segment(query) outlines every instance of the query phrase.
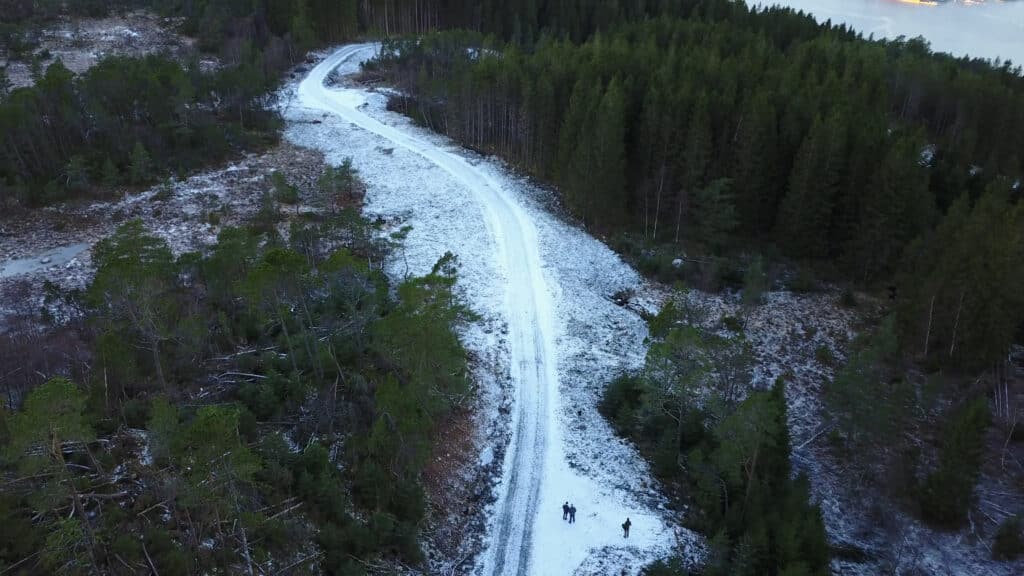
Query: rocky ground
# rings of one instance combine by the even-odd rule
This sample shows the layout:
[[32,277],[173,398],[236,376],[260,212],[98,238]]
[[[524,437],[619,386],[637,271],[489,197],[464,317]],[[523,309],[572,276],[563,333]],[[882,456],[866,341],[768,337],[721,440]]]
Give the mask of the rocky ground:
[[[66,18],[42,28],[38,33],[39,46],[33,53],[40,58],[41,70],[45,70],[48,65],[59,59],[73,73],[83,73],[105,57],[114,55],[135,56],[158,53],[166,53],[182,58],[194,52],[194,39],[185,37],[175,32],[178,22],[174,19],[162,18],[150,12],[141,10],[103,18]],[[13,88],[32,85],[32,64],[26,59],[14,59],[0,52],[0,67],[6,66],[8,76]],[[215,60],[207,58],[200,63],[210,69],[218,65]]]

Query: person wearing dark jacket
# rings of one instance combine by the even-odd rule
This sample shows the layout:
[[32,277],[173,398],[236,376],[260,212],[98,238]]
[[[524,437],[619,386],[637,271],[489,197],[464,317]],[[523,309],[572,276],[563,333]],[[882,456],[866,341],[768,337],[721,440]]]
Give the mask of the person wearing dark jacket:
[[567,501],[563,504],[562,508],[563,512],[563,520],[567,520],[569,515],[570,507],[569,508],[569,503]]
[[622,526],[624,533],[624,538],[628,538],[629,536],[629,531],[631,526],[631,522],[629,518],[627,517],[626,521],[622,524]]
[[575,523],[576,509],[574,505],[570,504],[569,511],[569,522],[571,523]]

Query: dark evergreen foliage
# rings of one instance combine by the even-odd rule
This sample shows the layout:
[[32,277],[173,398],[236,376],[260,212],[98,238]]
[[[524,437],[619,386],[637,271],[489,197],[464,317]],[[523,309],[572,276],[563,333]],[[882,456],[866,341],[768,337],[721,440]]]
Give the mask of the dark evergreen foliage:
[[[775,242],[786,256],[828,264],[859,284],[877,285],[910,268],[899,329],[905,340],[925,341],[925,325],[935,320],[926,353],[947,364],[970,368],[1001,358],[1024,319],[1024,305],[1010,293],[997,295],[1021,274],[1019,222],[1024,124],[1024,80],[1016,70],[931,53],[920,40],[868,41],[841,27],[815,24],[810,18],[781,9],[752,10],[739,3],[710,0],[633,8],[629,2],[609,3],[622,22],[598,26],[599,15],[545,10],[531,34],[492,30],[498,37],[458,31],[389,42],[376,64],[403,93],[392,105],[470,147],[501,156],[519,168],[559,186],[569,207],[593,230],[639,236],[646,246],[672,244],[716,253],[744,241]],[[1005,207],[992,244],[964,232],[931,233],[948,212],[968,210],[991,187],[1003,196],[986,201]],[[959,266],[965,279],[973,261],[998,262],[989,269],[970,272],[991,277],[984,290],[953,286],[941,269]],[[919,287],[913,281],[933,274],[936,281]],[[622,14],[659,16],[633,22]]]
[[1024,554],[1024,527],[1019,517],[1010,517],[1001,524],[994,539],[993,550],[993,555],[996,559],[1005,560],[1014,560],[1022,554]]
[[933,522],[946,525],[957,525],[965,519],[973,500],[974,486],[980,473],[984,450],[984,436],[991,419],[987,398],[981,397],[968,403],[953,414],[944,431],[944,437],[937,469],[926,478],[921,488],[921,510],[924,517]]
[[[654,472],[668,485],[676,487],[677,496],[691,502],[690,523],[709,537],[709,554],[699,573],[706,575],[761,574],[828,574],[830,553],[819,509],[809,502],[810,492],[806,477],[790,478],[790,448],[784,382],[780,379],[770,391],[754,391],[739,401],[737,393],[745,387],[749,362],[739,341],[726,340],[680,323],[681,312],[670,306],[651,322],[651,333],[654,340],[642,375],[620,377],[609,386],[599,407],[618,432],[636,441],[642,453],[652,462]],[[650,566],[647,575],[686,575],[685,559]]]
[[4,142],[0,152],[0,195],[13,196],[27,204],[38,204],[88,193],[94,185],[147,184],[169,173],[180,173],[220,161],[236,150],[253,147],[276,137],[277,116],[267,109],[266,83],[255,69],[246,66],[215,74],[200,74],[163,57],[153,56],[142,58],[108,58],[78,78],[74,76],[58,62],[50,66],[35,87],[16,89],[0,103],[0,130]]
[[[348,209],[293,227],[290,243],[257,228],[226,229],[207,253],[174,257],[166,244],[133,221],[94,248],[95,278],[83,297],[92,359],[79,385],[57,378],[28,393],[21,407],[9,415],[0,411],[0,477],[5,483],[0,505],[5,537],[0,548],[0,565],[13,574],[122,573],[125,564],[161,574],[242,573],[251,562],[301,563],[307,571],[348,576],[365,573],[368,565],[396,561],[419,565],[423,560],[416,534],[427,510],[419,475],[431,451],[435,426],[468,394],[466,356],[453,331],[466,315],[453,291],[459,265],[451,254],[443,258],[430,275],[404,281],[392,296],[379,266],[385,250],[368,224]],[[153,462],[124,459],[126,423],[139,427]],[[130,485],[107,481],[111,456],[132,470]],[[322,182],[354,185],[351,167],[341,167]],[[343,248],[329,238],[348,238]]]
[[[483,0],[207,0],[79,2],[0,0],[0,42],[13,57],[29,56],[36,45],[28,29],[63,14],[99,15],[142,4],[184,19],[183,29],[227,65],[212,75],[158,56],[108,59],[78,78],[56,63],[30,88],[11,90],[0,72],[0,196],[36,205],[125,185],[140,186],[209,164],[272,139],[278,122],[267,101],[282,72],[314,47],[368,34],[392,37],[453,27],[464,30],[388,42],[376,67],[404,93],[391,104],[475,149],[500,155],[531,175],[559,185],[570,208],[594,231],[631,233],[644,243],[721,253],[737,242],[772,242],[791,258],[833,263],[856,283],[897,280],[896,318],[854,354],[825,394],[850,445],[875,443],[901,426],[909,388],[885,372],[899,346],[933,365],[980,369],[998,360],[1024,327],[1024,209],[1021,202],[1024,82],[1018,70],[932,54],[921,40],[877,42],[783,9],[755,10],[728,0]],[[79,385],[59,378],[18,397],[19,411],[1,414],[0,567],[13,574],[119,572],[124,565],[166,574],[236,572],[255,555],[315,562],[325,574],[361,574],[375,558],[423,561],[415,536],[426,511],[419,475],[430,450],[434,426],[466,395],[465,358],[451,327],[466,315],[451,292],[457,263],[448,255],[425,277],[406,281],[390,296],[373,237],[360,222],[348,250],[324,243],[332,226],[359,222],[338,207],[351,203],[357,184],[348,164],[320,179],[321,203],[333,206],[329,222],[293,227],[287,244],[275,232],[281,216],[270,195],[252,228],[226,230],[209,253],[173,257],[167,245],[132,223],[94,249],[97,276],[79,304],[88,312],[89,367]],[[743,397],[746,350],[725,338],[679,324],[671,308],[651,322],[653,343],[646,371],[611,384],[600,408],[619,432],[635,440],[658,474],[694,504],[694,523],[710,537],[705,574],[826,574],[830,551],[805,478],[791,479],[784,384]],[[990,414],[982,397],[949,416],[937,465],[923,481],[913,480],[924,517],[943,526],[960,523],[970,507]],[[156,465],[131,507],[123,507],[90,475],[110,465],[107,437],[121,427],[143,428]],[[1020,551],[1020,525],[1011,520],[997,534],[994,555],[1009,558]],[[744,300],[754,307],[767,281],[759,259],[746,271]],[[192,383],[205,377],[219,393],[199,404],[176,405]],[[292,450],[271,424],[293,418],[302,449]],[[674,281],[684,273],[654,256],[639,265]],[[648,568],[648,574],[685,574],[677,559]],[[280,178],[276,199],[296,202],[296,189]],[[710,261],[704,285],[719,284],[719,263]],[[344,437],[340,455],[327,448]],[[301,521],[285,512],[298,503]],[[225,543],[210,549],[201,536]]]

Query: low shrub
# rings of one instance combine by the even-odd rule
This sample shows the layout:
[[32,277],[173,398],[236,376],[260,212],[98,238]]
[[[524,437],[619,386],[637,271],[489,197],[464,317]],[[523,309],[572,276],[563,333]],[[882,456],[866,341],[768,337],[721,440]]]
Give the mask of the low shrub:
[[992,550],[994,558],[998,560],[1014,560],[1024,553],[1024,527],[1020,517],[1012,517],[1005,520],[1000,526],[995,536]]
[[824,366],[834,366],[836,363],[836,358],[831,349],[828,346],[823,345],[816,347],[815,354],[815,359]]

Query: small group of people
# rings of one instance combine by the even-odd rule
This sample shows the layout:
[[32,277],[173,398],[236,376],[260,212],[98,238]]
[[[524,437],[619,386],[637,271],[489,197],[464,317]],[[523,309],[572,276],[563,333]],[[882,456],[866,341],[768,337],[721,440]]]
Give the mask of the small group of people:
[[575,523],[576,507],[567,501],[562,505],[563,515],[563,520],[567,520],[570,524]]
[[[566,501],[562,507],[564,521],[568,521],[570,524],[575,523],[576,509],[574,505]],[[621,526],[624,534],[624,538],[628,538],[631,525],[632,525],[631,521],[628,516],[625,521]]]

